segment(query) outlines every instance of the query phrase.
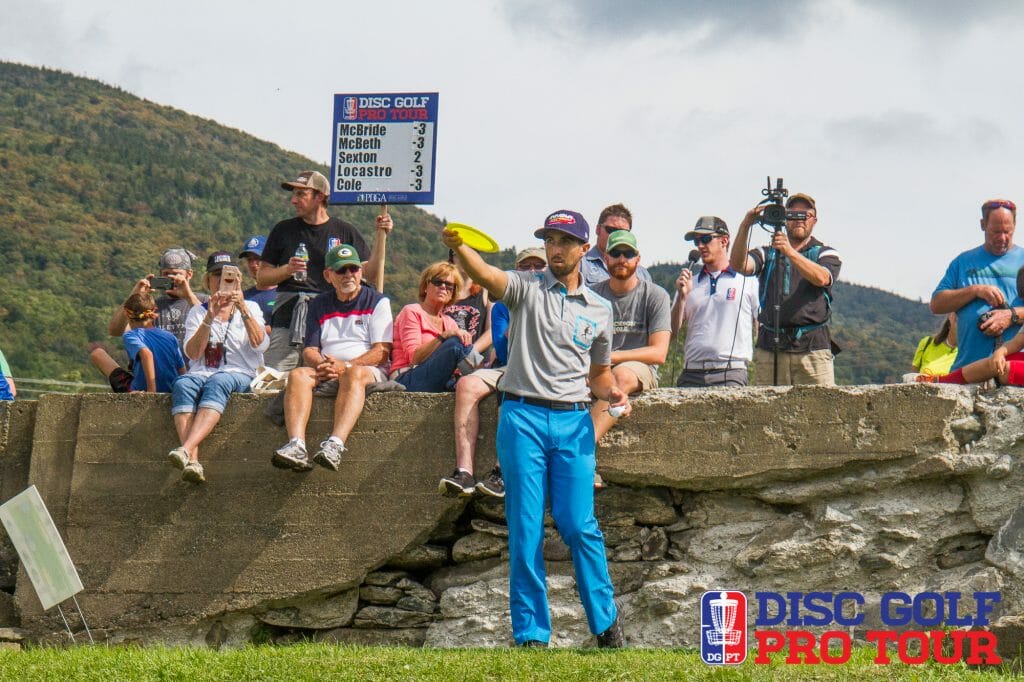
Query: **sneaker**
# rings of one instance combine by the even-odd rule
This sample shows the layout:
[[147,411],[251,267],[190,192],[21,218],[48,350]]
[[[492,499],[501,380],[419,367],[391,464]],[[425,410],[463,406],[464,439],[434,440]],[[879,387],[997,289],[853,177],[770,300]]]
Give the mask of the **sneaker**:
[[462,376],[466,376],[474,371],[482,365],[484,361],[484,356],[474,349],[470,349],[466,356],[458,363],[458,368]]
[[467,497],[472,495],[475,489],[477,484],[473,476],[469,473],[460,469],[456,469],[451,475],[441,479],[438,486],[438,492],[447,497]]
[[180,470],[184,469],[188,463],[189,459],[188,454],[184,447],[179,446],[179,447],[172,449],[167,456],[167,460],[176,468]]
[[298,439],[292,439],[282,447],[276,450],[271,460],[273,466],[280,468],[289,469],[298,472],[310,471],[313,467],[312,463],[309,460],[305,445],[301,443]]
[[182,474],[182,480],[183,480],[195,483],[201,483],[205,482],[204,470],[201,464],[197,461],[189,461],[184,467]]
[[527,640],[517,646],[524,648],[548,648],[548,643],[542,641],[536,640]]
[[486,478],[476,483],[476,490],[485,495],[503,499],[505,495],[505,489],[501,470],[499,466],[495,466],[488,474]]
[[598,648],[624,648],[625,642],[623,632],[618,617],[607,630],[597,636],[597,644]]
[[344,445],[339,441],[329,438],[321,443],[319,449],[314,456],[314,461],[324,467],[333,471],[337,471],[340,463],[342,454],[345,450]]

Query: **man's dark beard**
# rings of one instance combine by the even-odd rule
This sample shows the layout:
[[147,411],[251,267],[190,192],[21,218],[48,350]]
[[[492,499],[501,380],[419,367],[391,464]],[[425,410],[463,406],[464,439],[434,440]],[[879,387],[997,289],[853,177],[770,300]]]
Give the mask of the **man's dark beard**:
[[563,277],[578,269],[579,265],[579,259],[577,261],[571,264],[567,262],[561,266],[551,263],[549,267],[556,278]]

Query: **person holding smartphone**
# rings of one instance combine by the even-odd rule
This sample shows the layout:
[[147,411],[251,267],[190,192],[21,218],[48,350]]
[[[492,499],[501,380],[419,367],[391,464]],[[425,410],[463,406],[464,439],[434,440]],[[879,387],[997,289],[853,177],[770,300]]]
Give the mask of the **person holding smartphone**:
[[[159,261],[159,275],[150,274],[138,280],[129,294],[154,295],[157,308],[157,317],[154,323],[155,327],[172,333],[178,338],[179,346],[183,349],[185,337],[185,320],[191,308],[206,301],[206,296],[193,291],[191,287],[195,254],[183,248],[177,247],[165,250]],[[108,325],[108,334],[113,337],[120,337],[129,329],[128,320],[123,305],[115,311]]]
[[206,481],[203,467],[199,461],[199,446],[217,424],[231,393],[248,392],[250,383],[263,363],[263,353],[269,342],[262,313],[257,303],[244,300],[241,287],[241,274],[232,255],[224,250],[209,255],[203,283],[206,289],[212,293],[208,302],[194,306],[189,312],[185,325],[185,354],[189,362],[189,371],[176,380],[172,389],[172,414],[181,445],[171,450],[167,456],[170,463],[181,470],[183,480],[199,483]]

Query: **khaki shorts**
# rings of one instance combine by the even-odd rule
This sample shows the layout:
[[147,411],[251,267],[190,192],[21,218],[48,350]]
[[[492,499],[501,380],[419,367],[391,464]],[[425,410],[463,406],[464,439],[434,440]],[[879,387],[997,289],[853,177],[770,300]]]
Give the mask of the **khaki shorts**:
[[652,370],[650,366],[644,363],[637,361],[627,361],[613,366],[612,369],[621,368],[629,370],[637,377],[641,387],[641,392],[653,389],[658,387],[657,375]]
[[[834,356],[830,349],[799,353],[778,352],[778,385],[811,385],[834,386]],[[773,385],[774,353],[756,347],[754,356],[755,366],[755,385]]]
[[469,375],[480,379],[493,390],[497,390],[497,386],[498,382],[505,372],[504,368],[496,369],[483,368],[485,369],[477,369]]

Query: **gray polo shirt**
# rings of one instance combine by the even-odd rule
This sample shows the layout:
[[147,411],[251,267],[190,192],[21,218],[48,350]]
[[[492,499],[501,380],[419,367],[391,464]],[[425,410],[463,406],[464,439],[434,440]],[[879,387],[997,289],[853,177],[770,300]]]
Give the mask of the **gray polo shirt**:
[[[630,291],[620,296],[612,291],[610,278],[595,285],[592,290],[612,303],[614,321],[613,342],[612,351],[637,349],[649,345],[650,334],[661,331],[671,331],[670,316],[670,300],[666,291],[655,283],[642,280]],[[657,373],[658,365],[650,365],[653,372]]]
[[612,338],[612,315],[610,303],[583,285],[571,293],[547,269],[540,279],[531,273],[509,271],[507,288],[502,297],[510,312],[508,365],[498,385],[499,390],[533,398],[573,402],[590,400],[590,392],[587,381],[591,363],[609,366]]

